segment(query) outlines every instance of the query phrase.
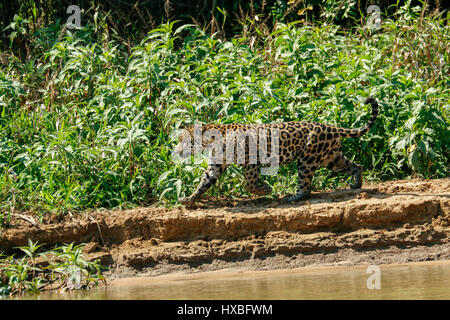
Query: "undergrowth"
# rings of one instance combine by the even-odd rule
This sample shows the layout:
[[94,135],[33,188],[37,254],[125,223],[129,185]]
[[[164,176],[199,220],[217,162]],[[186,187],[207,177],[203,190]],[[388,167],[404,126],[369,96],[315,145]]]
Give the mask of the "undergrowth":
[[[61,214],[102,207],[112,208],[177,202],[178,197],[192,193],[206,164],[181,164],[173,161],[171,133],[177,128],[195,123],[263,123],[293,120],[310,120],[350,128],[361,127],[368,119],[370,110],[361,104],[367,96],[375,96],[382,110],[374,128],[360,139],[346,139],[343,143],[344,152],[353,161],[363,166],[365,179],[374,181],[413,177],[436,178],[449,176],[449,40],[448,13],[428,12],[425,7],[412,7],[408,4],[397,7],[395,14],[383,18],[381,27],[375,30],[363,25],[345,29],[332,23],[276,23],[273,30],[262,31],[256,28],[254,18],[242,22],[252,30],[227,40],[193,25],[176,26],[173,21],[153,29],[139,42],[131,46],[114,36],[116,32],[103,16],[79,29],[69,30],[59,21],[25,35],[30,44],[29,53],[25,58],[14,53],[13,47],[0,53],[0,220],[5,226],[12,212],[35,212],[41,217],[48,213]],[[208,195],[230,197],[247,194],[240,169],[232,166]],[[280,168],[278,176],[264,177],[274,188],[274,195],[294,191],[296,182],[295,165]],[[321,168],[312,182],[315,189],[343,187],[343,177]],[[9,26],[19,37],[27,20],[17,17]]]
[[103,268],[97,260],[93,261],[86,260],[82,252],[84,245],[77,245],[71,244],[58,246],[51,250],[46,251],[42,250],[42,244],[28,240],[28,245],[17,248],[22,254],[17,258],[15,254],[9,255],[0,253],[0,296],[9,296],[28,293],[38,293],[45,290],[75,290],[92,287],[98,285],[100,281],[106,282],[101,272]]

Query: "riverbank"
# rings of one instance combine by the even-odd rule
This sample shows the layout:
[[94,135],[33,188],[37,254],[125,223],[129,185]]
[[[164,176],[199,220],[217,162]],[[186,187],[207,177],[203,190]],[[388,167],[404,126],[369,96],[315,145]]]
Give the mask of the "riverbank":
[[271,199],[206,200],[188,208],[142,208],[127,210],[88,212],[75,216],[67,215],[58,221],[54,218],[34,226],[22,219],[12,220],[11,226],[1,232],[0,249],[7,251],[26,244],[29,238],[49,246],[60,243],[87,243],[84,251],[89,259],[98,259],[110,268],[105,274],[108,279],[141,276],[154,276],[176,272],[189,273],[234,268],[249,270],[271,270],[312,266],[404,263],[408,262],[450,260],[450,178],[431,180],[411,180],[393,181],[370,185],[364,185],[362,189],[312,193],[310,199],[293,204],[283,204]]

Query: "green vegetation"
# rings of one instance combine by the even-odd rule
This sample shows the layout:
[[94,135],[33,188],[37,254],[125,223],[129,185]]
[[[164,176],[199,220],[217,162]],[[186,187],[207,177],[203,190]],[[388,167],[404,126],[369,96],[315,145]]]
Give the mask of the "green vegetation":
[[[93,7],[89,12],[94,19],[84,19],[81,29],[68,30],[61,19],[36,27],[36,19],[17,15],[7,27],[8,36],[2,43],[0,78],[0,222],[6,227],[13,212],[31,212],[41,217],[48,213],[61,214],[102,207],[112,208],[177,202],[178,197],[191,193],[205,167],[205,163],[200,165],[173,163],[171,131],[196,121],[207,123],[260,123],[293,120],[312,120],[345,127],[359,127],[367,121],[370,110],[361,104],[370,94],[379,101],[381,112],[375,127],[360,139],[346,139],[343,144],[345,153],[354,161],[363,165],[365,180],[382,180],[415,177],[435,178],[448,176],[449,150],[449,14],[429,10],[426,5],[412,6],[408,4],[389,7],[389,13],[378,30],[369,28],[364,18],[364,9],[347,11],[347,21],[354,15],[355,21],[348,26],[334,16],[321,15],[321,20],[301,16],[312,10],[297,7],[292,15],[304,21],[289,21],[273,7],[270,24],[260,14],[239,20],[238,30],[228,35],[226,29],[212,35],[210,26],[201,27],[172,21],[161,24],[143,37],[124,38],[123,33]],[[232,167],[208,194],[214,196],[233,196],[247,194],[240,169]],[[264,177],[277,193],[294,192],[296,177],[294,165],[279,170],[278,177]],[[321,168],[313,181],[313,187],[318,189],[342,185],[342,178]],[[222,9],[221,21],[230,15]],[[9,257],[11,266],[20,262]],[[36,267],[21,261],[22,266]]]
[[0,296],[5,295],[23,294],[28,292],[37,293],[43,290],[50,289],[73,290],[89,287],[93,285],[98,285],[99,281],[105,281],[102,275],[101,268],[97,260],[92,262],[85,260],[82,253],[83,245],[74,246],[74,244],[64,245],[45,252],[39,252],[41,246],[29,240],[28,246],[18,248],[25,255],[21,258],[15,258],[14,255],[8,256],[0,254]]

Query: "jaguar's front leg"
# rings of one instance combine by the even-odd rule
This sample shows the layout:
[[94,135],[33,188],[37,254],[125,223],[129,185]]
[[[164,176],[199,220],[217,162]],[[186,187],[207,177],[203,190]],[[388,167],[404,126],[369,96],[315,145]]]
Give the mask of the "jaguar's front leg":
[[214,185],[217,180],[224,171],[226,166],[222,164],[209,164],[202,176],[199,184],[194,192],[191,196],[187,197],[180,198],[179,201],[181,203],[189,204],[194,202],[206,192],[210,187]]

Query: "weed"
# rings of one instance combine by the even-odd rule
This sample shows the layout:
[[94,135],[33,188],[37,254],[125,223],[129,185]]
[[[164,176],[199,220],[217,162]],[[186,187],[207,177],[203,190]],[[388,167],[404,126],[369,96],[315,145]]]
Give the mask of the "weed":
[[102,275],[102,267],[97,260],[93,261],[86,261],[82,252],[84,244],[75,246],[72,244],[60,246],[48,251],[39,252],[42,245],[33,242],[29,239],[28,246],[18,247],[24,255],[22,258],[17,258],[13,255],[7,256],[0,254],[0,295],[10,295],[27,293],[39,293],[40,291],[49,289],[74,290],[89,287],[93,285],[98,285],[99,281],[106,281]]

